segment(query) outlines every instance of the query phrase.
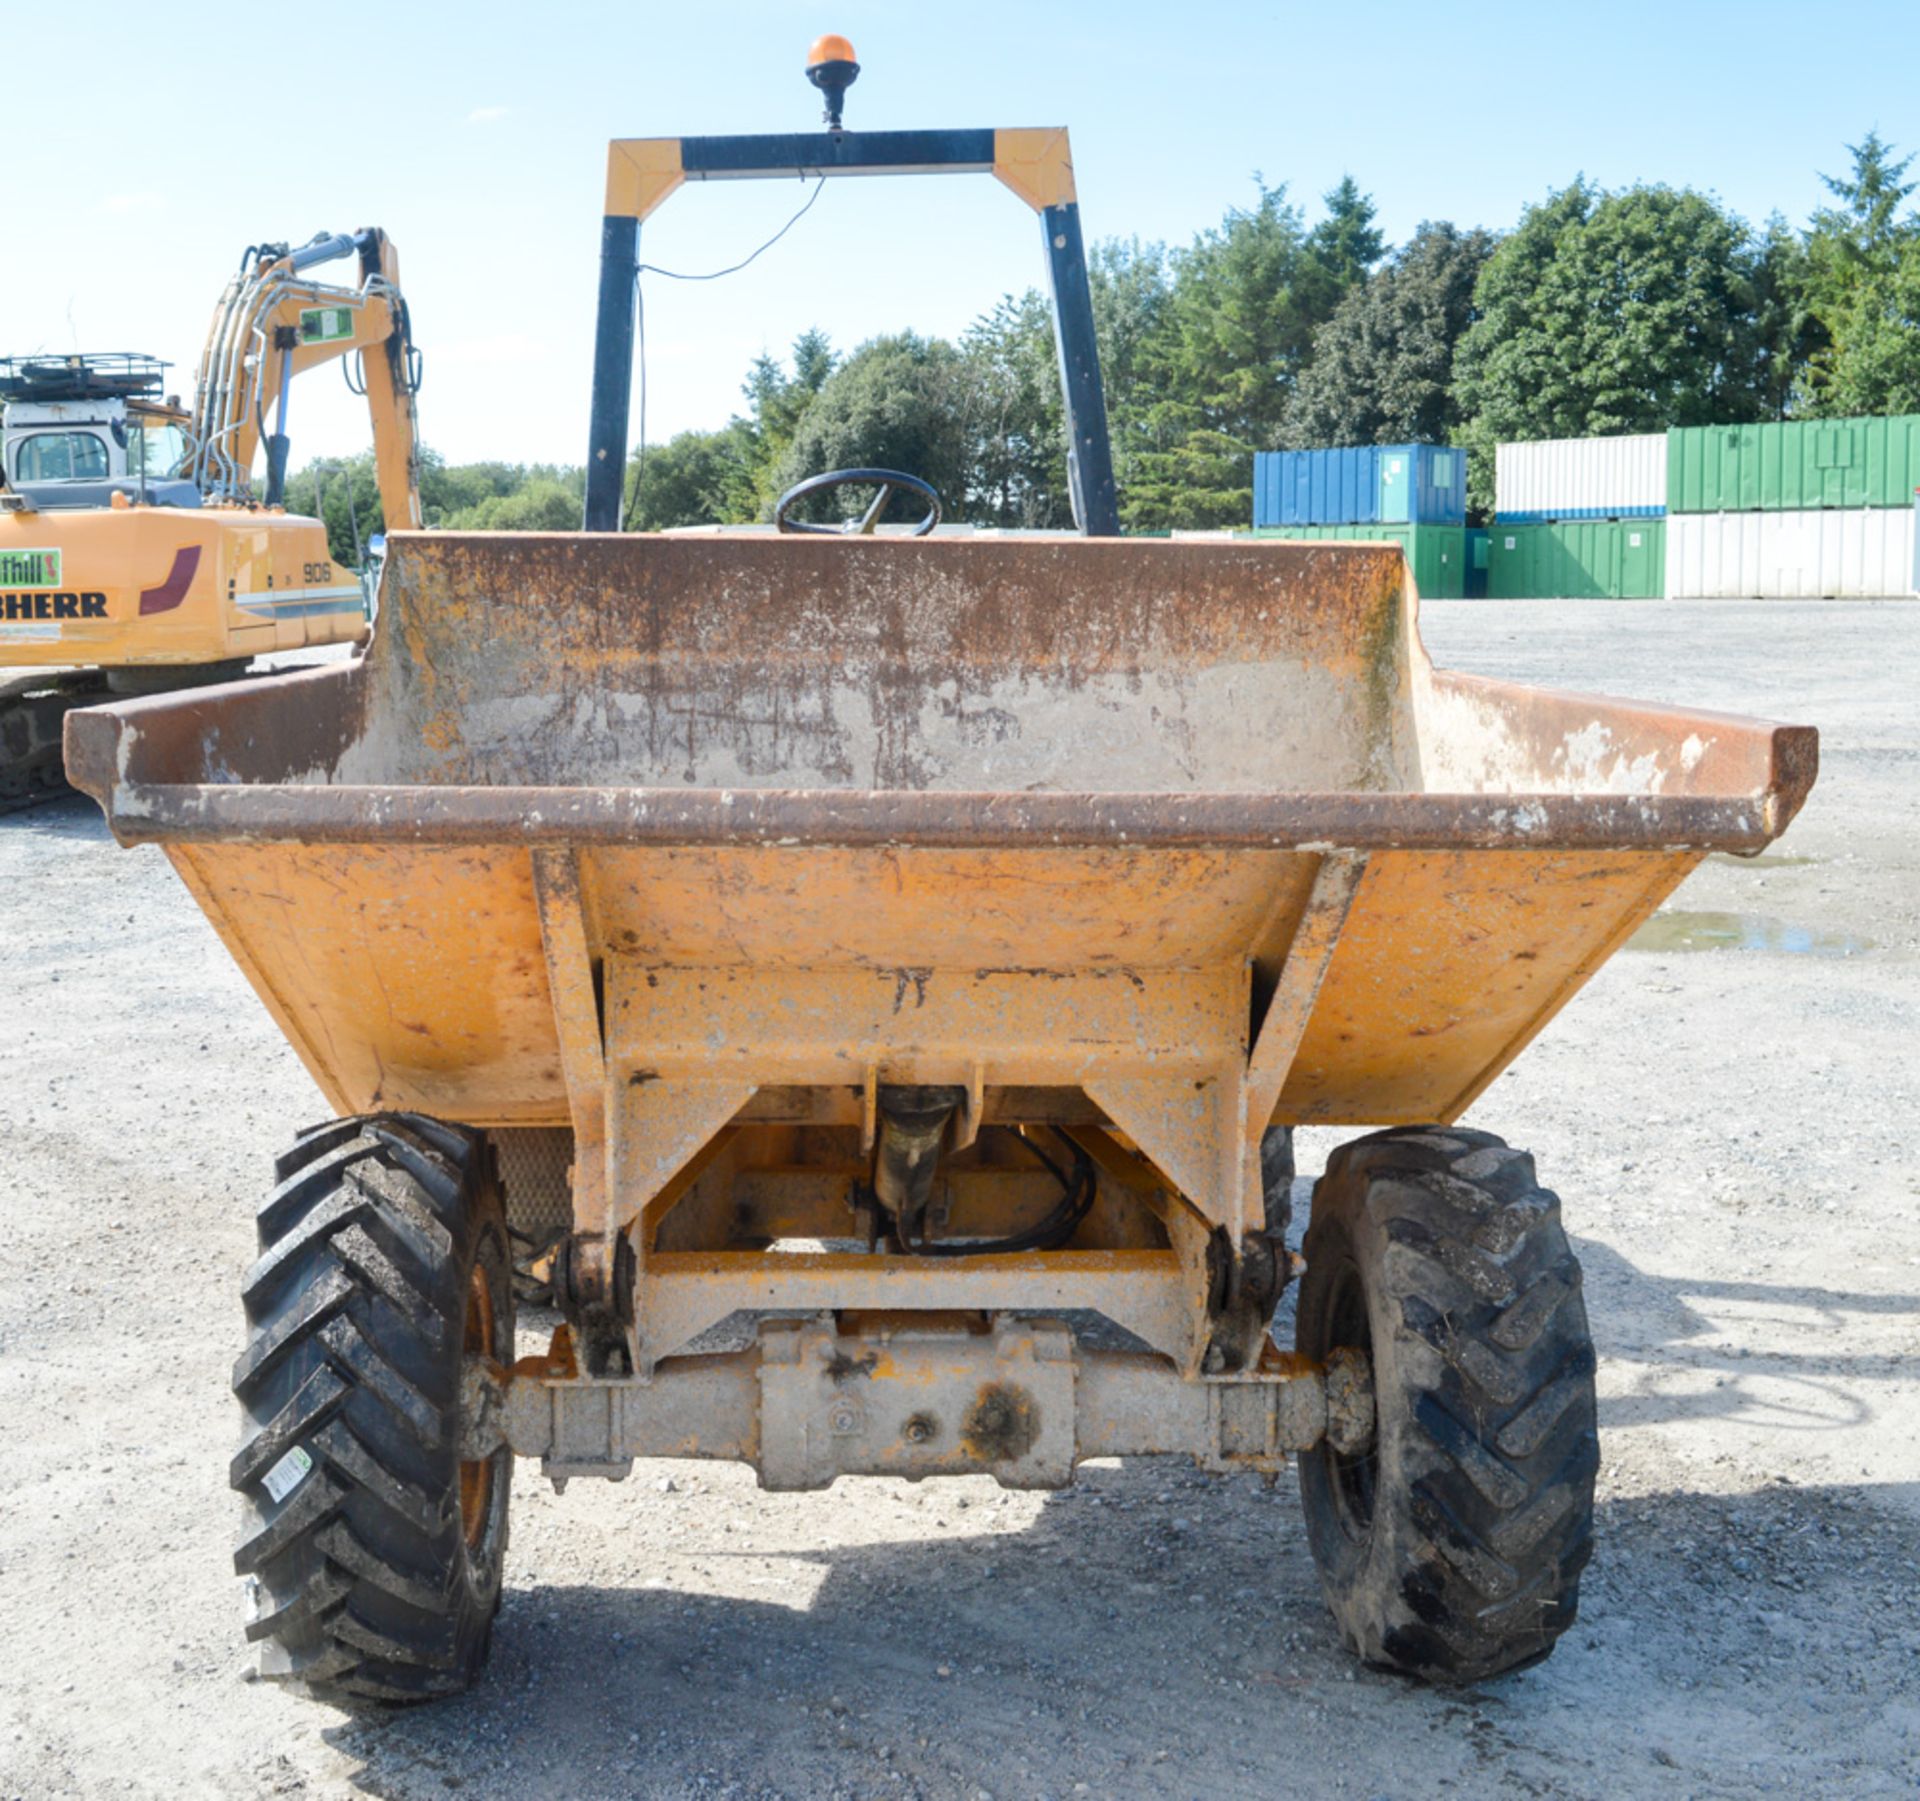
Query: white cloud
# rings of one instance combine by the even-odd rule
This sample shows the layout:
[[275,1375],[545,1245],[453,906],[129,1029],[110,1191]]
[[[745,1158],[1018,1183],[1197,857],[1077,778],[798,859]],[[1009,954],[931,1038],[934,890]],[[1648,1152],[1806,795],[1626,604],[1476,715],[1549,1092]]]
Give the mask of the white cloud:
[[511,109],[505,106],[478,106],[468,114],[468,123],[486,125],[494,124],[507,117]]
[[96,210],[113,215],[123,215],[160,210],[165,204],[164,196],[157,192],[143,190],[106,196],[100,201]]

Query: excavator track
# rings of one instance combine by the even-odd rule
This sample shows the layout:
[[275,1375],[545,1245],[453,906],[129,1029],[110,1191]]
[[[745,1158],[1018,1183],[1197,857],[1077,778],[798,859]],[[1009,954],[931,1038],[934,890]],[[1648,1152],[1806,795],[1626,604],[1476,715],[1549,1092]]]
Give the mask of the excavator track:
[[127,668],[59,669],[25,673],[0,684],[0,816],[63,798],[75,792],[66,781],[63,754],[63,725],[66,714],[78,707],[236,680],[249,673],[249,659],[244,657],[205,664]]
[[62,727],[66,713],[75,708],[103,701],[111,696],[106,671],[76,669],[33,672],[0,684],[0,815],[16,812],[73,794],[65,778],[62,750]]

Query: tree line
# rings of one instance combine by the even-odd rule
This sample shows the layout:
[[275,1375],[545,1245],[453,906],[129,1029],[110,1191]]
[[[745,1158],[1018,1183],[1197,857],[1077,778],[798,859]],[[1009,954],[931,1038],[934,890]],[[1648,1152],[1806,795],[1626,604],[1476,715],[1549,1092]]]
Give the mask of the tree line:
[[[1313,224],[1280,186],[1256,178],[1256,199],[1182,246],[1108,239],[1090,250],[1089,277],[1124,526],[1135,532],[1248,523],[1253,455],[1258,450],[1415,441],[1456,443],[1469,450],[1470,507],[1490,512],[1495,442],[1644,432],[1695,424],[1920,411],[1920,224],[1907,157],[1869,131],[1804,227],[1774,216],[1756,228],[1701,191],[1650,183],[1609,191],[1581,177],[1526,209],[1510,231],[1426,221],[1399,247],[1384,240],[1373,201],[1348,177],[1326,194]],[[949,518],[1010,528],[1070,525],[1061,404],[1049,304],[1032,289],[1005,298],[953,341],[901,331],[841,354],[818,328],[802,334],[785,360],[762,354],[746,373],[743,410],[717,430],[689,430],[635,453],[628,470],[627,519],[634,529],[766,519],[784,488],[822,469],[874,464],[919,473],[941,491]],[[421,483],[428,524],[455,529],[577,528],[584,478],[577,468],[483,464],[452,467],[430,458]],[[378,519],[369,458],[316,465],[290,484],[289,504],[323,503],[338,555],[349,507]]]

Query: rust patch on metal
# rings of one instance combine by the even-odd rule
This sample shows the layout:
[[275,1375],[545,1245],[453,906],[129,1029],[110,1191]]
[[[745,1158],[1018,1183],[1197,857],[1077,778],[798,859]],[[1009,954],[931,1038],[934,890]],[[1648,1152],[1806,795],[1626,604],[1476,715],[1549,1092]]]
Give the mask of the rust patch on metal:
[[1040,1436],[1039,1407],[1024,1389],[1009,1383],[991,1383],[981,1390],[969,1410],[961,1428],[962,1441],[969,1453],[983,1463],[1017,1462],[1029,1453]]
[[851,1380],[871,1378],[878,1366],[879,1354],[870,1350],[857,1358],[850,1357],[845,1351],[837,1349],[825,1368],[828,1378],[838,1386]]
[[513,1381],[572,1381],[578,1378],[579,1372],[571,1328],[563,1322],[554,1329],[547,1352],[519,1358],[512,1366],[509,1377]]

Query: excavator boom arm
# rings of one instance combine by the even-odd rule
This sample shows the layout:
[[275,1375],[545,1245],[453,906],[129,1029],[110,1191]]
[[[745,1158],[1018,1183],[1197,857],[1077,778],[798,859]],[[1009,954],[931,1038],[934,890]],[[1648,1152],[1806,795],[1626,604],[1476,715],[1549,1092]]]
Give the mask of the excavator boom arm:
[[[417,360],[399,280],[397,249],[382,231],[370,228],[352,235],[321,236],[308,245],[273,256],[253,250],[216,308],[200,362],[194,421],[193,474],[205,495],[232,499],[251,498],[251,467],[263,441],[268,449],[267,502],[281,501],[286,471],[286,403],[292,379],[312,368],[354,353],[360,357],[372,425],[377,480],[386,522],[393,529],[417,529],[422,522],[418,489]],[[358,254],[362,277],[357,287],[327,285],[307,278],[305,270],[348,254]]]

